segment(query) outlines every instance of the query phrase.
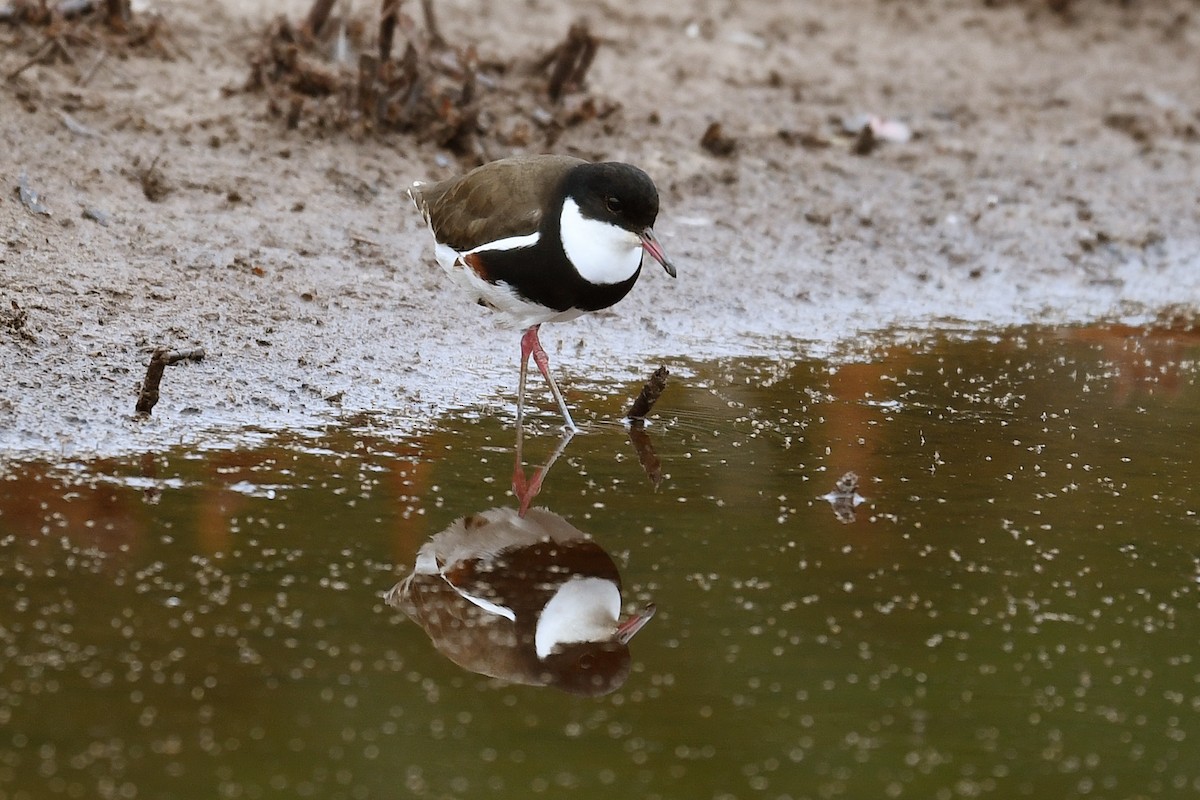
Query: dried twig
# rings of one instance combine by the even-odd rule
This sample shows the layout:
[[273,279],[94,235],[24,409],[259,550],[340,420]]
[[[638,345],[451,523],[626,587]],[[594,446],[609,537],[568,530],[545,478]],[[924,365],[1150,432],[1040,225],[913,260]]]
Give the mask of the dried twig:
[[131,4],[131,0],[105,0],[106,18],[106,22],[111,29],[122,32],[125,32],[132,13]]
[[570,26],[566,39],[543,59],[543,68],[552,65],[547,91],[551,101],[558,102],[565,93],[579,89],[582,85],[599,46],[599,39],[592,35],[586,23],[581,21]]
[[863,126],[858,133],[852,146],[852,152],[856,155],[864,156],[868,155],[874,151],[880,142],[870,124]]
[[431,43],[436,47],[446,47],[446,42],[440,31],[434,12],[433,0],[421,0],[422,8],[426,23],[426,29]]
[[833,491],[826,494],[822,498],[829,502],[837,520],[845,524],[855,522],[855,507],[866,500],[857,493],[859,478],[857,474],[851,471],[844,474],[838,480]]
[[21,308],[15,299],[10,300],[12,311],[6,318],[0,319],[4,326],[9,328],[15,332],[23,328],[28,317],[27,311]]
[[101,50],[89,68],[82,73],[75,83],[80,86],[87,86],[100,68],[106,61],[109,53],[105,50]]
[[22,74],[28,68],[40,62],[54,50],[58,45],[57,39],[52,37],[46,40],[32,56],[5,76],[10,81],[14,80]]
[[315,0],[307,16],[301,26],[301,33],[311,40],[317,38],[320,34],[337,0]]
[[649,413],[665,389],[669,371],[665,366],[660,366],[652,375],[646,383],[632,405],[627,416],[632,422],[641,423]]
[[161,155],[161,151],[144,170],[138,170],[136,174],[144,195],[149,200],[153,202],[159,202],[165,199],[170,193],[172,188],[164,173],[158,166]]
[[722,124],[718,122],[712,122],[702,136],[700,142],[701,147],[714,156],[725,157],[732,155],[736,150],[737,142],[734,138],[725,134]]
[[380,64],[390,61],[396,28],[399,20],[399,14],[400,0],[383,0],[381,11],[381,15],[379,35],[379,54]]
[[205,357],[205,352],[202,347],[188,350],[174,351],[163,346],[155,349],[148,366],[146,376],[142,384],[135,410],[138,414],[149,415],[159,399],[159,390],[162,377],[165,367],[185,360],[198,361]]
[[11,312],[0,310],[0,326],[7,328],[15,335],[29,342],[37,342],[36,336],[27,329],[28,312],[19,305],[16,300],[11,299]]

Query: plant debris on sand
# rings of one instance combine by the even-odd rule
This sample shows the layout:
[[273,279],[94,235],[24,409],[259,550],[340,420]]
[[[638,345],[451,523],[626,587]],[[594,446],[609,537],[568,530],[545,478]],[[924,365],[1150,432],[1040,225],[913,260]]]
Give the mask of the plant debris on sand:
[[[169,37],[159,15],[133,14],[130,0],[16,0],[9,3],[0,3],[0,22],[15,26],[19,31],[36,32],[41,35],[21,37],[27,48],[29,57],[5,75],[6,80],[13,81],[34,64],[61,62],[75,67],[77,84],[86,85],[112,49],[131,48],[146,48],[165,58],[172,58],[176,55],[169,45]],[[79,58],[81,50],[99,50],[99,55],[83,63]]]
[[[525,63],[481,56],[473,45],[450,47],[437,26],[432,0],[422,0],[424,30],[402,8],[402,0],[383,0],[376,25],[357,17],[333,17],[331,0],[315,0],[309,14],[297,25],[282,17],[270,26],[252,62],[248,89],[266,91],[272,112],[284,118],[291,129],[306,123],[316,126],[364,132],[373,130],[403,132],[451,151],[466,163],[483,163],[495,157],[493,150],[531,147],[548,150],[565,128],[610,116],[620,108],[616,102],[584,93],[585,77],[601,42],[582,22],[571,26],[563,42]],[[397,47],[397,34],[403,39],[403,47]]]

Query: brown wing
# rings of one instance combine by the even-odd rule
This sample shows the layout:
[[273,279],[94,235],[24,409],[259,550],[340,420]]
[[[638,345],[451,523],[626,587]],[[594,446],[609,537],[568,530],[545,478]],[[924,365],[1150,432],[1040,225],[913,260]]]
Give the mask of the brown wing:
[[458,177],[432,184],[416,184],[408,192],[432,229],[437,241],[459,251],[464,251],[492,241],[535,233],[541,224],[542,212],[565,173],[584,161],[568,156],[538,155],[504,159],[486,164]]

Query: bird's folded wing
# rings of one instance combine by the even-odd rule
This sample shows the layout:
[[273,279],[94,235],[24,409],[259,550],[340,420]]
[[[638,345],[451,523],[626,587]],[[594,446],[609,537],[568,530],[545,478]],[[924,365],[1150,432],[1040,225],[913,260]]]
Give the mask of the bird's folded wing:
[[437,183],[414,185],[409,192],[430,225],[437,241],[461,252],[501,239],[532,234],[537,231],[542,221],[543,209],[550,203],[562,177],[574,166],[585,162],[568,156],[542,155],[506,159],[484,165],[462,176]]

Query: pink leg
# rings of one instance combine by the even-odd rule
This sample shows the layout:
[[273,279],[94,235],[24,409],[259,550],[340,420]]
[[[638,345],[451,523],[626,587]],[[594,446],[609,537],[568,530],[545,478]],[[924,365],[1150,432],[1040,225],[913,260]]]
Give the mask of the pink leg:
[[519,387],[518,408],[518,425],[521,419],[523,411],[524,383],[528,358],[531,354],[539,370],[547,382],[565,420],[565,427],[574,434],[578,429],[571,416],[566,403],[554,379],[549,371],[549,364],[548,357],[541,345],[538,336],[539,325],[534,325],[525,331],[521,341],[521,382]]

